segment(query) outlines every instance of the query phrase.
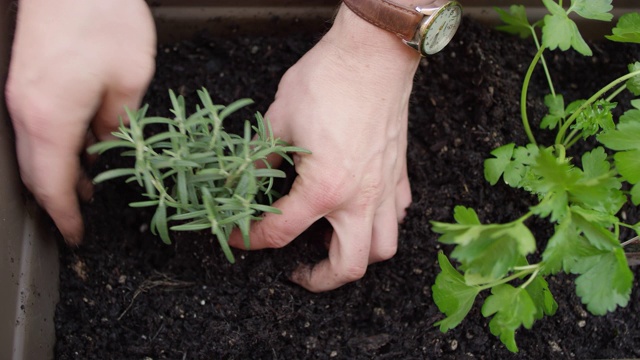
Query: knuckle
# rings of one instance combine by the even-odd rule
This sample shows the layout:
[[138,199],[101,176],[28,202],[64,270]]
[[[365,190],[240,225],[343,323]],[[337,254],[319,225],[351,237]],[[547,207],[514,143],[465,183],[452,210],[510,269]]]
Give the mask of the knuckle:
[[263,226],[259,226],[256,230],[256,233],[251,235],[259,238],[261,243],[266,247],[271,248],[281,248],[287,245],[289,241],[283,236],[273,228]]
[[311,205],[316,207],[319,212],[327,212],[340,206],[345,199],[347,191],[344,180],[324,179],[315,186],[313,191],[308,194]]
[[343,282],[350,282],[358,280],[364,277],[366,273],[367,269],[367,264],[350,264],[341,269],[339,276]]
[[371,257],[372,262],[384,261],[390,259],[396,255],[397,251],[397,243],[393,243],[389,244],[376,249],[372,252]]

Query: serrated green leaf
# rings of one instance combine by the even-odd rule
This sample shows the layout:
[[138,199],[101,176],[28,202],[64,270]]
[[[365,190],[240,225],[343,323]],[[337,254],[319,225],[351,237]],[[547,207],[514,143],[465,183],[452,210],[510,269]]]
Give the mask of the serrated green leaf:
[[446,256],[440,251],[438,255],[438,260],[441,271],[436,278],[435,284],[432,287],[433,299],[440,311],[446,315],[446,318],[435,323],[434,326],[439,326],[441,331],[445,332],[459,325],[469,312],[476,298],[480,291],[477,286],[471,286],[466,284],[463,277],[451,264]]
[[535,238],[528,228],[520,222],[505,224],[473,225],[478,235],[465,244],[456,246],[450,256],[459,261],[465,270],[465,281],[470,285],[486,283],[500,279],[512,270],[514,266],[518,266],[521,258],[533,252],[536,248]]
[[610,164],[607,160],[608,155],[607,155],[602,147],[597,147],[591,151],[584,153],[582,157],[582,163],[584,178],[589,179],[596,179],[610,172]]
[[543,3],[551,15],[559,16],[563,15],[566,16],[566,12],[556,1],[552,0],[542,0]]
[[531,24],[529,23],[525,7],[521,5],[511,5],[508,12],[497,7],[494,8],[500,18],[505,24],[496,27],[498,30],[513,34],[518,35],[522,38],[526,38],[532,35],[533,28]]
[[494,157],[484,161],[484,174],[485,178],[491,185],[495,185],[498,181],[511,161],[515,144],[511,143],[511,144],[504,145],[493,150],[491,153]]
[[[640,75],[637,75],[627,80],[626,85],[628,90],[632,92],[635,96],[639,96],[640,94]],[[636,62],[632,64],[629,64],[628,67],[629,73],[634,73],[632,72],[640,71],[640,62]]]
[[442,234],[437,241],[447,244],[459,244],[463,245],[467,244],[479,236],[483,230],[482,226],[476,226],[465,224],[453,224],[435,221],[431,221],[432,227],[431,231]]
[[604,21],[610,21],[614,16],[609,12],[614,8],[611,4],[612,0],[572,0],[571,5],[569,11],[574,11],[584,18],[588,19]]
[[582,274],[575,279],[576,287],[576,292],[591,313],[595,315],[603,315],[608,312],[613,311],[619,306],[623,307],[626,306],[630,298],[631,289],[633,284],[633,274],[629,268],[623,249],[620,247],[605,251],[600,250],[592,252],[591,256],[584,257],[573,267],[572,272],[578,274]]
[[536,308],[535,320],[538,320],[544,317],[544,315],[553,316],[558,309],[558,305],[550,291],[547,281],[542,276],[536,276],[528,285],[526,289]]
[[577,260],[583,253],[583,248],[590,246],[584,239],[580,237],[574,225],[571,220],[571,216],[566,216],[560,223],[555,226],[555,230],[553,235],[550,239],[542,255],[543,262],[542,268],[539,272],[543,275],[555,274],[562,271],[568,274]]
[[467,225],[480,225],[481,223],[479,219],[477,214],[473,208],[469,208],[462,206],[456,206],[454,209],[454,218],[457,223]]
[[633,13],[627,13],[622,15],[619,19],[616,26],[612,30],[612,35],[605,36],[607,39],[618,42],[636,43],[640,43],[640,14],[635,12]]
[[515,340],[515,331],[522,326],[530,330],[534,322],[537,311],[536,305],[527,291],[521,288],[515,288],[508,284],[502,284],[492,288],[491,295],[486,299],[481,311],[484,317],[488,317],[493,316],[489,324],[491,333],[499,337],[503,344],[512,352],[518,352],[518,348]]
[[531,207],[530,210],[535,214],[543,218],[550,217],[550,222],[557,222],[563,220],[569,209],[569,197],[567,191],[561,189],[546,194],[544,198],[536,205]]
[[525,147],[521,146],[514,149],[512,161],[506,167],[503,175],[504,181],[507,185],[517,188],[527,187],[532,175],[530,166],[535,163],[535,159],[539,151],[538,147],[532,144],[527,144]]
[[613,120],[612,110],[616,107],[617,103],[612,103],[602,99],[583,109],[577,117],[575,124],[570,128],[580,130],[583,139],[596,134],[600,131],[609,131],[616,127]]
[[584,217],[573,207],[571,211],[573,222],[584,235],[587,240],[596,248],[603,251],[610,251],[616,248],[620,245],[616,236],[610,231],[602,225],[588,220]]
[[549,94],[544,97],[544,103],[549,110],[548,114],[544,116],[539,126],[543,129],[553,129],[564,119],[565,115],[564,98],[562,94],[558,94],[554,96],[553,94]]
[[618,218],[614,215],[608,213],[604,213],[590,208],[583,208],[579,206],[573,205],[571,208],[571,213],[579,215],[586,221],[590,223],[599,225],[605,228],[610,228],[614,226],[618,222]]
[[[631,150],[629,151],[621,152],[617,152],[614,156],[615,165],[617,170],[624,179],[630,183],[633,184],[640,182],[640,150]],[[640,139],[637,140],[640,142]]]
[[575,204],[582,205],[593,210],[610,214],[616,214],[627,200],[621,189],[622,184],[616,175],[612,170],[607,155],[602,147],[598,147],[590,151],[585,153],[582,157],[583,170],[581,178],[569,188],[570,196],[570,200]]
[[630,110],[620,117],[619,122],[615,130],[608,131],[597,136],[597,139],[608,148],[616,151],[633,150],[640,150],[640,110]]
[[573,20],[569,18],[564,10],[558,4],[551,0],[542,0],[552,14],[544,16],[544,23],[542,31],[542,45],[552,50],[558,49],[565,51],[571,48],[586,56],[592,56],[592,51],[582,37],[577,26]]

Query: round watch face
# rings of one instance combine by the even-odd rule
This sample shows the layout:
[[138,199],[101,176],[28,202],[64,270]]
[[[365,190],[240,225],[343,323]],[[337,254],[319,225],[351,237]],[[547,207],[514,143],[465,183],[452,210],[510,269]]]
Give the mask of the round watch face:
[[419,30],[421,34],[421,39],[420,46],[423,54],[433,54],[439,52],[448,44],[455,34],[459,26],[462,16],[462,7],[456,2],[450,2],[441,7],[424,21]]

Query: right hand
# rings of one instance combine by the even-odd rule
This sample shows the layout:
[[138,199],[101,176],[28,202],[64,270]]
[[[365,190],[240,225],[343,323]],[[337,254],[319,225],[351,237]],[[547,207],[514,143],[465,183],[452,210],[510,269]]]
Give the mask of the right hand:
[[85,150],[87,139],[105,140],[117,127],[125,107],[137,109],[155,70],[156,37],[153,19],[146,3],[141,0],[94,0],[82,1],[20,0],[16,30],[5,94],[16,137],[17,154],[22,180],[41,206],[47,211],[68,243],[77,245],[82,240],[83,228],[77,192],[86,198],[91,196],[91,183],[81,171],[80,156]]

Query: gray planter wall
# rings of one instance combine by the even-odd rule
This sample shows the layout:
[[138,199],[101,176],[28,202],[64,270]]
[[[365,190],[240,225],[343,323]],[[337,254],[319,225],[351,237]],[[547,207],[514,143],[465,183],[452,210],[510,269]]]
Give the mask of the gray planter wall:
[[[53,316],[58,297],[58,262],[56,245],[37,225],[39,212],[32,202],[25,199],[25,195],[18,174],[14,154],[14,146],[3,96],[0,105],[0,290],[0,359],[46,359],[51,357],[54,340]],[[0,83],[4,90],[9,54],[9,49],[15,6],[10,1],[0,0]]]

